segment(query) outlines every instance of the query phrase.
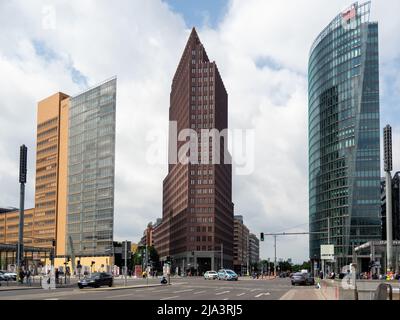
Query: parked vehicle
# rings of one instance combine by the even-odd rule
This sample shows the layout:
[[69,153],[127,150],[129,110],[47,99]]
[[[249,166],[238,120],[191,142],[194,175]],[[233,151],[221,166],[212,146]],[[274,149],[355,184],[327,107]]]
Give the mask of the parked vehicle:
[[0,272],[0,280],[3,281],[16,281],[17,275],[17,274],[13,272],[1,271]]
[[302,272],[293,274],[292,278],[291,279],[291,284],[294,285],[314,285],[315,283],[314,277],[309,273],[300,273]]
[[236,281],[238,280],[238,276],[233,270],[227,269],[222,269],[218,271],[218,279],[221,280],[225,280],[230,281],[228,280]]
[[113,278],[111,274],[103,272],[96,272],[98,273],[93,273],[91,276],[83,278],[82,280],[78,281],[78,287],[81,289],[85,287],[90,287],[99,288],[97,287],[108,285],[110,288],[113,284]]
[[204,275],[204,279],[207,280],[211,279],[212,280],[218,279],[218,273],[215,271],[207,271]]

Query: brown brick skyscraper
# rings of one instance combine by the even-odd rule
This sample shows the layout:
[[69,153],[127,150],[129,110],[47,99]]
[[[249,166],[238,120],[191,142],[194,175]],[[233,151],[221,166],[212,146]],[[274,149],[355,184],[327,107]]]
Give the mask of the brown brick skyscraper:
[[[205,147],[201,140],[201,133],[207,130],[215,129],[220,132],[228,128],[228,102],[227,93],[215,62],[210,62],[196,32],[193,28],[173,80],[171,90],[169,116],[171,130],[174,125],[172,121],[176,123],[178,136],[185,129],[191,129],[198,133],[198,163],[192,160],[189,164],[173,163],[173,150],[180,150],[187,141],[179,141],[170,137],[169,145],[170,155],[169,172],[163,183],[163,217],[162,222],[154,231],[154,244],[160,255],[161,259],[166,259],[169,255],[173,260],[173,272],[178,266],[180,272],[187,271],[203,273],[208,270],[221,268],[221,247],[223,255],[223,268],[232,268],[233,252],[233,204],[231,200],[232,178],[231,165],[225,163],[230,155],[226,153],[224,158],[224,147],[228,143],[224,138],[220,138],[220,159],[219,164],[212,160],[212,144]],[[210,156],[204,154],[204,150],[209,147]],[[205,156],[210,161],[203,161]]]

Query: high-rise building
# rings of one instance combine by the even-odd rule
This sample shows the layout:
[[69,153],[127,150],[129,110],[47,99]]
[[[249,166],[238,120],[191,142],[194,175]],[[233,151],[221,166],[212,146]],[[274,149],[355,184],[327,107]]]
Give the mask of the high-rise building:
[[249,247],[248,251],[249,257],[249,263],[251,268],[256,264],[258,264],[260,260],[260,251],[259,240],[255,234],[250,233],[249,238]]
[[[392,179],[392,222],[393,228],[392,232],[393,236],[393,240],[400,240],[400,172],[396,172]],[[381,183],[381,207],[382,229],[382,240],[387,240],[386,225],[386,189],[385,184],[386,186],[385,178],[382,178]]]
[[33,246],[43,246],[47,247],[52,246],[52,241],[56,239],[56,255],[61,255],[65,254],[65,232],[62,231],[65,226],[65,218],[67,195],[66,185],[67,183],[67,178],[66,174],[67,170],[68,120],[68,110],[69,96],[63,93],[59,92],[39,102],[37,110],[37,137],[35,198],[34,223],[36,227],[33,236]]
[[[24,244],[34,247],[52,248],[55,242],[56,266],[63,265],[66,257],[73,254],[82,258],[80,264],[91,263],[92,259],[102,264],[111,264],[113,236],[115,139],[116,79],[114,78],[73,97],[59,92],[39,102],[37,112],[36,188],[35,193],[35,208],[25,210]],[[16,243],[18,240],[19,210],[8,211],[0,215],[0,240],[5,243]]]
[[336,267],[341,267],[350,261],[353,247],[371,240],[379,240],[381,236],[380,227],[380,149],[379,78],[378,23],[370,21],[370,1],[363,4],[354,3],[346,10],[338,14],[328,26],[322,31],[313,44],[310,52],[308,77],[309,83],[309,216],[310,232],[323,232],[310,235],[310,259],[320,260],[320,245],[329,243],[335,246]]
[[107,251],[111,253],[113,241],[114,193],[115,141],[116,101],[116,79],[114,78],[71,98],[70,99],[68,146],[68,207],[66,221],[66,229],[67,252],[71,252],[70,245],[72,242],[74,254],[90,256],[104,255]]
[[[229,154],[223,153],[228,140],[220,138],[220,160],[219,165],[212,157],[205,159],[201,157],[214,146],[206,147],[200,143],[199,148],[198,161],[191,161],[187,163],[169,161],[168,174],[163,183],[163,210],[162,223],[154,229],[154,243],[162,259],[172,257],[174,267],[179,267],[182,272],[194,268],[200,273],[206,270],[224,267],[232,267],[233,253],[233,204],[231,200],[231,180],[232,176]],[[203,46],[194,28],[193,28],[172,82],[169,113],[170,131],[176,123],[178,135],[183,129],[190,129],[199,135],[189,143],[196,143],[195,139],[200,138],[201,130],[216,129],[219,133],[228,128],[228,96],[219,72],[215,62],[210,62]],[[186,143],[170,136],[169,147],[169,159],[174,158],[174,150],[179,150]]]
[[234,271],[242,275],[246,274],[248,270],[249,256],[249,230],[243,222],[243,216],[235,215],[234,218],[234,231],[233,254],[233,263]]

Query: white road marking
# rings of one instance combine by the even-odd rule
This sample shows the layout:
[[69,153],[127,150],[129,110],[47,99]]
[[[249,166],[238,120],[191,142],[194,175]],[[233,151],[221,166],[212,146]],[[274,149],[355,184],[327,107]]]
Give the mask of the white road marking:
[[229,300],[229,298],[225,298],[222,300]]
[[202,293],[206,292],[206,290],[204,290],[202,291],[194,292],[193,295],[201,294]]
[[255,296],[255,298],[258,298],[264,295],[268,295],[267,296],[271,294],[268,292],[266,293],[261,293]]
[[241,296],[247,294],[245,293],[239,293],[241,294],[237,294],[237,296]]
[[169,297],[162,298],[159,300],[166,300],[178,298],[180,296],[173,296]]
[[131,294],[126,294],[120,295],[110,296],[106,297],[106,299],[110,299],[122,297],[132,296],[134,293],[129,293]]
[[46,300],[59,300],[59,298],[46,298],[48,299],[43,299]]
[[169,289],[161,289],[163,290],[159,290],[151,291],[154,293],[162,292],[169,291]]
[[216,295],[219,295],[231,292],[229,291],[224,291],[216,293]]
[[194,291],[194,289],[186,289],[184,290],[175,291],[172,293],[181,293],[185,292]]
[[261,291],[263,289],[251,289],[250,291],[252,292],[257,291]]

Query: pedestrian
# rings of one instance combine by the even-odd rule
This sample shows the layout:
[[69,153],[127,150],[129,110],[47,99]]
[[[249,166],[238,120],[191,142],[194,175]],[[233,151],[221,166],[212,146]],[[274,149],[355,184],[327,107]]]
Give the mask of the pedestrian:
[[23,280],[25,276],[24,270],[21,268],[19,274],[19,280],[22,285],[23,281]]
[[56,284],[60,283],[59,282],[59,271],[57,267],[55,270],[55,274]]
[[31,271],[28,269],[26,273],[26,280],[27,284],[31,286],[32,285],[31,280]]

